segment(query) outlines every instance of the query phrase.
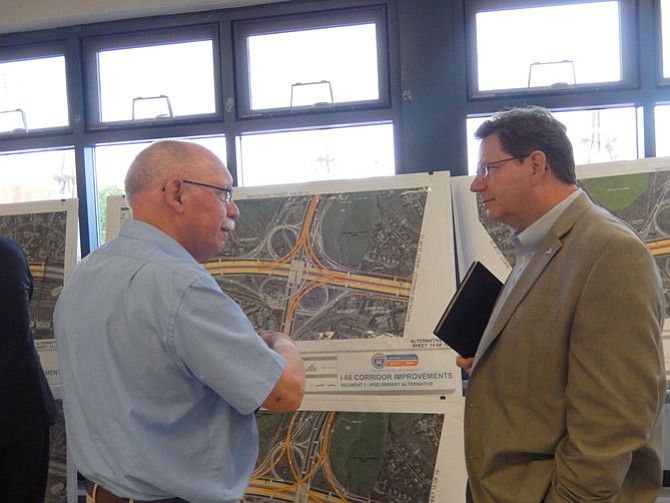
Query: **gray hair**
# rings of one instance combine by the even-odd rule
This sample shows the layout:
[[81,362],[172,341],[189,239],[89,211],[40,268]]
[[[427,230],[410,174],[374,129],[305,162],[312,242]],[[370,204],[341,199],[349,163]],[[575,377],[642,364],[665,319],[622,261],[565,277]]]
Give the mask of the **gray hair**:
[[135,195],[162,183],[171,176],[190,176],[198,167],[200,159],[196,153],[201,147],[192,143],[176,140],[161,140],[153,143],[138,154],[130,165],[125,178],[125,193],[128,204],[132,207],[132,200]]

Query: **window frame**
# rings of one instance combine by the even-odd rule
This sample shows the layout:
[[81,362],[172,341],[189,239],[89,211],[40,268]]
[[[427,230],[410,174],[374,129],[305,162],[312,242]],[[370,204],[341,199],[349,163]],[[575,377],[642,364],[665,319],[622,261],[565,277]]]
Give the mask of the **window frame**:
[[[320,134],[326,131],[340,130],[354,128],[364,128],[380,126],[389,126],[391,129],[391,139],[395,144],[396,128],[392,119],[371,122],[341,123],[333,124],[326,126],[320,126],[301,128],[288,128],[276,130],[244,131],[238,134],[235,138],[235,143],[237,163],[237,178],[240,186],[258,186],[261,184],[255,183],[249,184],[244,182],[245,176],[252,179],[258,175],[245,175],[245,168],[248,172],[249,168],[244,166],[245,162],[244,150],[245,148],[243,144],[245,139],[256,136],[283,134],[304,133],[313,133]],[[327,180],[324,178],[316,177],[306,180],[301,180],[310,182]],[[394,168],[397,173],[397,159],[393,151]],[[362,177],[345,178],[348,180],[356,180]],[[293,180],[285,183],[302,183],[299,181]],[[388,176],[386,175],[373,174],[368,176]],[[272,181],[271,185],[284,183]],[[393,147],[394,152],[396,148],[394,143]]]
[[619,31],[621,52],[620,56],[621,72],[621,80],[617,82],[611,82],[576,84],[558,88],[548,87],[478,90],[478,71],[476,17],[477,13],[501,10],[506,10],[594,3],[600,3],[613,0],[470,0],[465,2],[466,57],[468,82],[467,86],[468,100],[472,101],[495,98],[519,97],[524,96],[572,95],[592,91],[612,91],[635,88],[638,84],[636,57],[636,27],[634,21],[636,17],[634,0],[616,0],[619,5],[619,18],[620,22]]
[[[234,44],[235,68],[236,111],[238,119],[278,117],[291,115],[316,114],[327,112],[356,111],[390,107],[391,80],[390,75],[388,24],[388,14],[386,4],[347,8],[244,19],[234,21],[232,26]],[[343,103],[325,107],[292,109],[288,107],[265,109],[251,109],[247,37],[254,35],[279,33],[360,24],[374,22],[376,26],[377,52],[377,68],[379,79],[379,99]]]
[[[86,124],[88,131],[161,126],[167,124],[185,124],[205,122],[209,120],[223,120],[223,114],[221,80],[221,64],[219,56],[220,39],[218,23],[212,22],[189,25],[182,24],[175,27],[163,27],[141,31],[132,31],[84,37],[82,43],[84,66],[85,98],[87,107]],[[215,109],[213,113],[182,116],[170,120],[150,121],[144,120],[135,122],[131,120],[108,122],[101,121],[101,102],[97,52],[106,50],[135,48],[177,43],[197,42],[195,41],[212,40],[214,99]]]

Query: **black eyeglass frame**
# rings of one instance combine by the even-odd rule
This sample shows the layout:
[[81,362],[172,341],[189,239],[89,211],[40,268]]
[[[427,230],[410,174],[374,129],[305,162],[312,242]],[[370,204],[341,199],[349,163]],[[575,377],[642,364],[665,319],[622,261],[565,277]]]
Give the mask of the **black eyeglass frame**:
[[222,201],[228,206],[233,200],[233,189],[231,186],[223,187],[205,183],[193,181],[192,180],[182,179],[183,183],[204,187],[216,190],[225,193],[225,199]]

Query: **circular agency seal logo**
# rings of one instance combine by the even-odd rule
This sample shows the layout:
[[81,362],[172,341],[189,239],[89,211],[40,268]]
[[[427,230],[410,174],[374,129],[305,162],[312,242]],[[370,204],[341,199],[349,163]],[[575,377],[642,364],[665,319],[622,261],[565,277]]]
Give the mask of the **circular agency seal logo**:
[[381,353],[376,353],[372,355],[371,360],[372,366],[377,369],[381,369],[385,367],[387,363],[387,356]]

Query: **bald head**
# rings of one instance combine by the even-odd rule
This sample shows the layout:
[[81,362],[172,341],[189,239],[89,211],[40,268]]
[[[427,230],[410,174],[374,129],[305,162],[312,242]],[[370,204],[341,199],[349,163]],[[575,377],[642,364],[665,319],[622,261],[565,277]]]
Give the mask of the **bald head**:
[[226,198],[226,188],[231,186],[232,178],[222,161],[205,147],[185,141],[165,140],[156,142],[139,153],[130,166],[125,179],[126,200],[133,212],[133,218],[152,225],[174,238],[198,260],[205,260],[220,250],[234,226],[234,221],[239,215],[237,206]]
[[133,208],[133,200],[138,193],[164,186],[166,180],[173,178],[198,179],[200,175],[210,171],[213,165],[219,165],[223,168],[223,163],[210,151],[204,147],[193,143],[175,140],[163,140],[154,143],[140,152],[131,164],[127,172],[125,180],[125,189],[126,199],[131,208]]

